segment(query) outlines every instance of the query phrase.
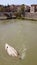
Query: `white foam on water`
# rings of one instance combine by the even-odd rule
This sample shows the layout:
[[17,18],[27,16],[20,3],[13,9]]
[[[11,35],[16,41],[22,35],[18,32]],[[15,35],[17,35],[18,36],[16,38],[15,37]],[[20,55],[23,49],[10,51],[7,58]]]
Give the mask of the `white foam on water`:
[[26,56],[26,50],[28,49],[24,48],[21,55],[21,59],[23,60]]

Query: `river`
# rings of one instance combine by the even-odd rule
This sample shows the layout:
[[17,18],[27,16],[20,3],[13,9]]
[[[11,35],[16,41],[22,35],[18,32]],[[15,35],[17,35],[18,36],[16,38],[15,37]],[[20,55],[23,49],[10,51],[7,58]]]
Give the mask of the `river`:
[[[0,20],[0,65],[37,65],[37,21],[33,21],[21,20]],[[17,58],[15,58],[11,56],[9,56],[5,50],[5,43],[7,43],[12,46],[17,50],[18,50],[21,55],[24,48],[28,49],[26,51],[26,52],[25,56],[23,60],[21,60]]]

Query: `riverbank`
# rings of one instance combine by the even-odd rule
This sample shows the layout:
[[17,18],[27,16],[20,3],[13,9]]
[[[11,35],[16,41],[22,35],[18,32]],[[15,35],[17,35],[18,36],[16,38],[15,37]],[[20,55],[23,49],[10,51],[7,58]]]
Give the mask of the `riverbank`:
[[[22,15],[22,16],[10,15],[10,16],[8,16],[10,14],[10,12],[4,12],[4,13],[2,11],[0,16],[0,20],[8,20],[8,19],[23,19],[23,20],[32,20],[32,21],[37,21],[37,12],[36,13],[25,12],[24,16]],[[3,14],[5,13],[6,15]],[[7,15],[7,16],[6,16]]]
[[[26,20],[37,21],[37,19],[33,18],[25,17],[18,17],[16,18],[11,18],[14,19],[19,19]],[[1,15],[0,20],[6,20],[11,19],[6,17],[7,16],[2,16]]]
[[37,21],[37,19],[29,18],[25,17],[24,19],[26,20]]

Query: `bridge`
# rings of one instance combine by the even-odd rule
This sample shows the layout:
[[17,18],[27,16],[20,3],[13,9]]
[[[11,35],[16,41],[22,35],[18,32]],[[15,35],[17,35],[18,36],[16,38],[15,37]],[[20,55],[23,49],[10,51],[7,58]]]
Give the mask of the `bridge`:
[[7,18],[8,19],[12,19],[12,12],[5,12],[3,13]]
[[14,18],[15,20],[16,16],[12,13],[14,12],[0,12],[0,16],[4,15],[8,18],[6,19],[10,19]]

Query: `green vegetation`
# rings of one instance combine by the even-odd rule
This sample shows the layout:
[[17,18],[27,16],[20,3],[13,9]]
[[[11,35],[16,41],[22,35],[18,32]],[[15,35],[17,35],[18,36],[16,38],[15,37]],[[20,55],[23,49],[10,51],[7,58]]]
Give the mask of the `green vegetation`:
[[21,13],[24,18],[25,15],[25,5],[23,3],[21,6]]
[[[6,6],[0,5],[0,12],[8,12],[12,12],[12,16],[16,16],[16,18],[24,17],[25,15],[25,5],[23,4],[21,5],[16,5],[18,6],[14,5],[10,5]],[[5,13],[3,13],[3,14],[4,14]],[[8,14],[9,13],[7,13],[7,14]]]

